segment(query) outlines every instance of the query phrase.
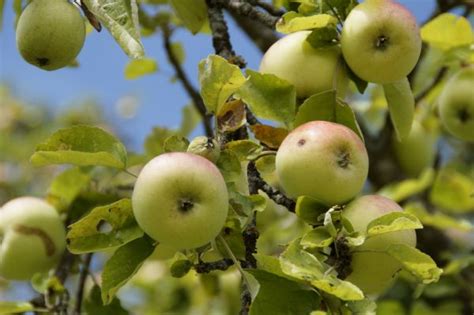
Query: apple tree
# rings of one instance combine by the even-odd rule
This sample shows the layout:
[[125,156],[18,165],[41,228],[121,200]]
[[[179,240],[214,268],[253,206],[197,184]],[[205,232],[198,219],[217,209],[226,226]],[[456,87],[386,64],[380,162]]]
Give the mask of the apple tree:
[[[73,64],[87,38],[85,32],[107,30],[131,60],[124,66],[126,78],[135,79],[157,71],[156,60],[145,53],[140,35],[159,37],[178,84],[186,91],[192,104],[184,109],[179,128],[156,126],[145,140],[142,153],[131,152],[97,113],[94,106],[48,117],[39,107],[31,120],[32,109],[3,88],[0,129],[0,292],[29,281],[37,296],[0,302],[0,313],[101,314],[470,314],[474,313],[474,34],[469,19],[474,9],[473,1],[439,0],[430,18],[419,25],[410,10],[393,0],[246,0],[81,0],[33,0],[26,3],[15,1],[17,48],[25,62],[49,72]],[[177,29],[208,34],[215,52],[195,65],[199,70],[199,86],[195,86],[183,66],[184,50],[172,37]],[[245,54],[233,46],[227,23],[232,18],[263,53],[259,69],[246,68]],[[22,150],[12,150],[11,142],[22,141]],[[7,170],[13,167],[19,171],[15,178]]]

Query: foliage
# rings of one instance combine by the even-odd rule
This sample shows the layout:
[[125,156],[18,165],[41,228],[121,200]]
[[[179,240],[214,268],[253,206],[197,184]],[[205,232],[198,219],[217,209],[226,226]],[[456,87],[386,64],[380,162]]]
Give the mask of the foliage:
[[[158,125],[145,140],[143,153],[133,154],[98,113],[97,104],[83,104],[88,110],[75,110],[53,115],[35,104],[25,104],[3,86],[0,91],[0,204],[21,195],[42,195],[60,211],[68,230],[67,238],[68,248],[56,270],[48,275],[38,275],[31,280],[40,297],[16,302],[0,301],[0,313],[77,311],[82,309],[89,314],[237,314],[389,314],[471,314],[474,309],[473,201],[474,181],[473,144],[455,139],[440,126],[437,114],[437,98],[448,77],[462,66],[474,63],[473,32],[467,18],[444,12],[451,8],[441,5],[420,31],[426,47],[416,68],[405,80],[383,85],[368,84],[351,72],[351,91],[344,100],[333,89],[315,94],[304,100],[298,99],[293,85],[278,77],[249,69],[242,71],[243,59],[232,50],[221,11],[225,9],[234,15],[249,16],[281,33],[312,30],[307,42],[319,49],[337,45],[343,21],[356,4],[355,0],[281,0],[270,3],[261,1],[191,0],[106,1],[86,0],[82,5],[91,23],[101,22],[131,59],[125,67],[126,79],[136,79],[159,70],[157,61],[146,55],[139,35],[164,36],[166,55],[193,103],[184,110],[181,127],[173,130]],[[223,175],[229,192],[229,215],[222,231],[215,241],[196,249],[181,251],[158,244],[145,235],[134,219],[130,200],[136,175],[147,161],[164,152],[187,151],[191,132],[201,122],[207,135],[217,141],[221,151],[215,163]],[[295,127],[312,120],[325,120],[345,125],[363,139],[368,151],[371,165],[365,193],[376,193],[389,197],[402,205],[406,212],[393,212],[371,221],[366,231],[356,232],[343,214],[344,205],[325,206],[305,195],[292,200],[281,191],[275,173],[275,153],[284,137]],[[350,263],[343,250],[363,244],[371,236],[408,229],[417,229],[418,248],[397,244],[389,246],[384,252],[397,260],[403,267],[394,286],[376,299],[366,295],[356,286],[345,279],[344,272]],[[437,162],[414,179],[403,173],[391,151],[391,140],[407,138],[414,119],[438,136]],[[183,48],[170,40],[173,32],[182,27],[193,33],[212,33],[216,52],[199,63],[199,90],[193,87],[181,65],[184,55]],[[0,280],[0,293],[16,286]],[[464,7],[469,13],[473,5],[454,1],[453,7]],[[64,286],[67,277],[77,284],[77,289]],[[20,15],[21,1],[14,1],[15,12]],[[256,39],[269,40],[262,31]]]

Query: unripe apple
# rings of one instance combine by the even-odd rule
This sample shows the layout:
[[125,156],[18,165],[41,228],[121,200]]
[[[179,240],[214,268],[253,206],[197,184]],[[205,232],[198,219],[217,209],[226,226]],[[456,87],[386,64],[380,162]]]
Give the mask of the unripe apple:
[[454,136],[462,140],[472,142],[474,141],[474,65],[460,70],[449,80],[439,98],[439,116],[444,127]]
[[64,251],[66,243],[65,227],[54,207],[40,199],[32,197],[22,197],[9,201],[0,208],[0,276],[10,280],[29,280],[35,273],[46,272],[55,266]]
[[348,85],[348,79],[344,68],[341,62],[341,52],[338,46],[318,49],[314,48],[305,40],[311,31],[300,31],[285,36],[272,45],[265,54],[261,62],[259,72],[273,74],[289,82],[295,86],[298,97],[304,98],[320,92],[337,88],[339,95],[344,96]]
[[362,189],[368,174],[368,157],[366,149],[360,138],[350,129],[340,124],[324,121],[313,121],[304,124],[290,132],[284,140],[278,150],[275,161],[276,171],[282,188],[292,197],[304,195],[314,198],[328,205],[341,204],[356,196]]
[[409,74],[415,66],[421,53],[421,36],[415,17],[403,6],[393,0],[366,0],[351,11],[344,23],[341,38],[342,53],[347,63],[354,73],[366,81],[384,84],[401,80]]
[[[370,237],[363,244],[352,249],[352,260],[351,265],[352,271],[345,280],[349,281],[355,284],[367,295],[376,296],[382,293],[392,285],[395,275],[403,267],[397,260],[386,253],[382,252],[388,248],[391,244],[403,244],[416,247],[416,234],[414,230],[402,230],[400,231],[386,233]],[[399,205],[390,199],[376,195],[367,195],[356,199],[347,205],[343,211],[343,215],[350,221],[355,231],[362,232],[366,232],[368,224],[375,219],[391,212],[400,211],[404,211]]]
[[164,245],[178,249],[189,249],[205,245],[217,236],[225,223],[228,211],[228,193],[224,179],[219,170],[215,165],[203,157],[189,153],[173,152],[159,155],[146,164],[137,179],[132,196],[132,204],[135,217],[140,227],[150,236]]
[[205,136],[198,136],[191,141],[187,149],[187,152],[202,156],[203,157],[214,163],[219,159],[220,155],[220,148],[218,143],[215,139],[209,138]]
[[408,137],[402,141],[399,141],[394,135],[392,142],[395,154],[398,162],[403,171],[409,176],[413,177],[417,177],[425,168],[432,167],[436,157],[437,136],[433,132],[429,132],[422,124],[415,120],[412,125],[412,128]]
[[72,63],[82,48],[85,38],[85,24],[83,19],[77,8],[69,2],[65,0],[33,0],[23,11],[18,21],[16,33],[16,40],[18,49],[23,58],[29,63],[45,70],[55,70],[66,66]]

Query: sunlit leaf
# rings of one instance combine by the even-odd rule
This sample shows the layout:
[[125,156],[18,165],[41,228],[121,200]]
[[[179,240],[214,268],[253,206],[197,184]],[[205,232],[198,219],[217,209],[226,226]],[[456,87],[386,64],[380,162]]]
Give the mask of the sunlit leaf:
[[72,127],[58,130],[54,133],[44,142],[38,145],[35,152],[31,158],[32,165],[41,166],[52,164],[71,164],[81,166],[89,165],[106,166],[122,169],[126,168],[127,158],[127,153],[123,144],[116,138],[102,129],[96,127],[81,125],[77,125]]
[[123,199],[109,205],[97,207],[78,221],[71,225],[67,237],[68,248],[71,252],[76,254],[97,251],[122,245],[140,237],[144,234],[137,224],[134,217],[130,199]]
[[460,46],[468,46],[474,42],[474,34],[469,20],[464,17],[450,13],[443,13],[423,26],[421,29],[421,36],[424,42],[445,51]]
[[91,176],[79,168],[70,168],[55,177],[49,188],[47,196],[47,201],[53,204],[58,211],[62,211],[66,210],[83,189],[85,189],[91,180]]
[[140,59],[133,59],[129,61],[125,68],[124,72],[125,78],[129,80],[133,80],[149,74],[155,73],[158,69],[158,64],[157,66],[156,60],[149,58],[142,58]]
[[174,11],[184,25],[194,34],[200,31],[204,24],[207,20],[207,8],[205,0],[169,0],[172,7]]
[[128,56],[132,58],[142,58],[144,55],[144,48],[141,42],[139,30],[136,24],[137,14],[137,5],[135,0],[128,1],[124,0],[83,0],[87,7],[110,32],[117,42]]
[[0,301],[0,314],[6,314],[21,313],[33,311],[35,309],[34,307],[31,303],[27,302],[18,302]]
[[373,220],[368,224],[367,229],[367,235],[370,236],[382,234],[395,231],[406,230],[419,229],[423,228],[417,217],[409,213],[403,212],[395,211],[386,214]]
[[325,14],[320,14],[309,16],[303,16],[295,12],[291,11],[284,14],[280,21],[277,23],[276,27],[277,31],[286,34],[298,31],[318,28],[322,28],[337,24],[337,19],[331,15]]
[[426,169],[419,177],[414,179],[410,178],[399,182],[392,183],[384,187],[376,193],[383,196],[384,196],[393,200],[397,202],[403,201],[409,197],[420,193],[424,191],[430,187],[434,180],[435,176],[435,171],[432,169]]

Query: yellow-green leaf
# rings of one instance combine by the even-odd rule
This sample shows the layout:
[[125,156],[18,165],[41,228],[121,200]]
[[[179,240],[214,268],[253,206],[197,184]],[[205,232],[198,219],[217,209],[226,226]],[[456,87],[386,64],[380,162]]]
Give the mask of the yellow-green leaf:
[[425,284],[433,283],[438,281],[440,276],[444,271],[438,267],[431,257],[427,255],[415,248],[404,244],[391,244],[387,250],[387,253],[399,261],[407,271],[408,271],[422,282]]
[[71,164],[81,166],[91,165],[96,166],[107,166],[122,169],[126,168],[127,158],[127,153],[123,144],[116,138],[102,129],[96,127],[83,125],[77,125],[72,127],[58,130],[54,133],[44,142],[38,145],[35,152],[31,158],[32,165],[41,166],[53,164]]
[[418,194],[429,188],[433,182],[435,177],[435,171],[430,168],[423,171],[419,178],[411,179],[407,179],[399,182],[393,183],[383,187],[377,194],[384,196],[398,202],[402,201],[406,199],[411,196]]
[[404,212],[391,212],[386,214],[371,221],[367,227],[367,235],[371,236],[391,232],[402,230],[415,229],[419,229],[424,228],[420,222],[417,217],[412,214]]
[[319,14],[311,16],[303,16],[295,12],[291,11],[286,14],[285,13],[276,26],[277,31],[286,34],[298,31],[319,28],[324,28],[333,25],[333,26],[337,24],[337,19],[329,14]]
[[146,75],[151,74],[157,71],[158,67],[156,61],[150,58],[143,58],[139,59],[133,59],[129,61],[125,68],[124,72],[125,78],[129,80],[133,80]]
[[172,7],[174,11],[178,17],[185,26],[188,29],[194,34],[200,31],[204,24],[207,20],[207,8],[205,0],[169,0]]
[[0,314],[6,314],[21,313],[33,311],[35,309],[33,305],[31,303],[27,302],[16,302],[0,301]]
[[67,235],[67,239],[68,249],[73,253],[78,254],[102,250],[122,245],[143,236],[144,232],[139,227],[135,220],[130,199],[123,199],[114,203],[104,206],[97,207],[80,220],[69,226],[70,229]]
[[410,84],[407,78],[400,80],[400,81],[383,85],[385,96],[389,107],[390,117],[396,133],[398,140],[401,141],[409,135],[414,117],[415,103],[413,94],[411,90]]
[[474,42],[474,34],[469,20],[464,17],[449,13],[445,13],[440,15],[422,27],[421,34],[423,41],[433,46],[445,51],[461,46],[468,46]]

